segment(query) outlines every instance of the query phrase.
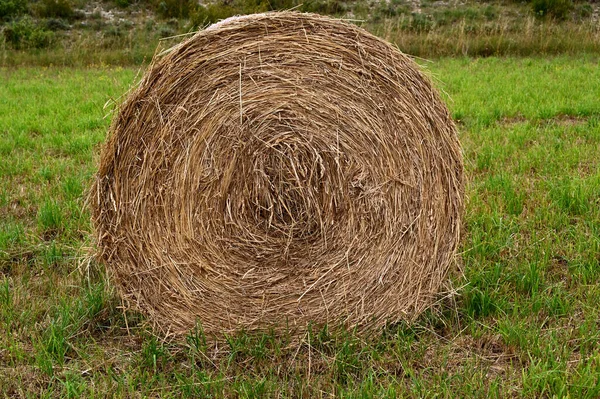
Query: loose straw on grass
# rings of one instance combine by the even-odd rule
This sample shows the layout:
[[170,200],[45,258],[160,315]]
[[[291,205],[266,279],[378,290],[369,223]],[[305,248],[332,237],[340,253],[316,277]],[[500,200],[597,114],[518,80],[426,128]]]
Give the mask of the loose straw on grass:
[[292,329],[303,333],[309,323],[342,325],[362,331],[400,320],[411,320],[431,304],[445,279],[459,243],[463,189],[462,157],[454,125],[443,102],[414,62],[387,43],[349,23],[316,15],[284,12],[230,18],[196,34],[153,63],[139,85],[123,103],[112,125],[92,192],[93,217],[99,258],[106,264],[123,296],[145,313],[159,330],[182,335],[200,321],[207,334],[218,335],[238,330]]

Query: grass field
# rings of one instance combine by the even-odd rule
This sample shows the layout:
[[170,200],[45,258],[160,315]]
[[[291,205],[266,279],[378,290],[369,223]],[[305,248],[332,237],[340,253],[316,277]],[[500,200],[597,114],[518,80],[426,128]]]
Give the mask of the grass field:
[[110,120],[110,104],[126,90],[139,72],[134,68],[76,69],[42,68],[0,69],[0,391],[4,397],[333,397],[361,398],[380,397],[453,398],[548,397],[599,398],[600,390],[600,65],[597,56],[596,57],[443,59],[424,64],[444,92],[460,130],[468,179],[465,241],[460,251],[465,278],[453,277],[459,294],[442,302],[412,325],[392,325],[380,334],[363,340],[350,333],[322,330],[306,336],[300,349],[290,345],[288,336],[238,334],[219,347],[207,344],[200,330],[190,334],[185,343],[165,343],[152,336],[141,315],[124,309],[100,265],[80,260],[90,242],[89,214],[84,205],[84,194],[97,163],[97,156]]

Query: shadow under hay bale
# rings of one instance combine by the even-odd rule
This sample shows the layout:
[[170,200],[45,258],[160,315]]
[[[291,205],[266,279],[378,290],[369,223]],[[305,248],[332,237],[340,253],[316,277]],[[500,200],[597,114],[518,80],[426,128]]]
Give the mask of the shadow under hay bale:
[[316,15],[285,12],[231,18],[200,32],[155,61],[138,86],[121,106],[110,131],[92,192],[93,219],[99,258],[105,263],[122,295],[147,315],[161,333],[185,334],[199,321],[208,334],[216,335],[237,330],[291,329],[302,333],[309,323],[342,325],[363,331],[383,326],[386,322],[410,320],[432,304],[452,264],[459,241],[463,202],[463,165],[456,130],[445,105],[414,62],[387,43],[351,24]]

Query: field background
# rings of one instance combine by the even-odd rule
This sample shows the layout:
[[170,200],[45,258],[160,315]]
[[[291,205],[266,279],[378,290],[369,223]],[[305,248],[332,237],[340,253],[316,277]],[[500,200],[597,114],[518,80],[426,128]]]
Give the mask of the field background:
[[[25,2],[0,0],[2,43],[0,77],[0,392],[3,397],[236,397],[459,398],[547,397],[600,398],[600,72],[597,3],[570,3],[562,15],[555,4],[540,15],[533,3],[492,2],[438,3],[389,2],[394,12],[369,3],[308,3],[327,13],[364,16],[361,24],[412,54],[429,57],[418,61],[443,93],[461,134],[467,177],[466,235],[460,253],[464,277],[452,277],[458,295],[443,299],[413,324],[391,325],[379,334],[362,339],[349,332],[321,329],[304,336],[300,348],[290,344],[290,337],[267,333],[256,335],[240,333],[218,346],[208,345],[199,327],[181,343],[164,342],[153,336],[142,316],[124,308],[101,266],[83,256],[91,245],[89,213],[84,200],[116,102],[143,72],[161,36],[177,35],[231,12],[260,10],[261,3],[242,2],[214,3],[171,16],[154,3],[73,3],[54,1]],[[6,30],[31,23],[32,32],[13,42]],[[74,14],[47,16],[42,9],[66,3]],[[10,2],[18,12],[1,14]],[[54,30],[47,27],[62,22],[69,26]],[[162,41],[164,47],[182,37]]]

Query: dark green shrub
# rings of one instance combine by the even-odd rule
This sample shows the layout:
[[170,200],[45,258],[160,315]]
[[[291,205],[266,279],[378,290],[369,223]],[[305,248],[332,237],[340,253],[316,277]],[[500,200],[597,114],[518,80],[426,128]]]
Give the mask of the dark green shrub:
[[47,30],[54,31],[66,30],[70,29],[70,26],[67,21],[64,20],[59,18],[50,18],[45,21],[45,27]]
[[[287,10],[295,7],[305,2],[298,0],[253,0],[255,5],[260,5],[260,7],[270,11],[277,10]],[[240,1],[242,0],[237,0]]]
[[191,23],[194,27],[199,28],[240,13],[240,12],[230,5],[226,5],[218,2],[216,3],[211,3],[198,7],[191,17]]
[[573,0],[532,0],[532,6],[533,10],[536,16],[543,17],[550,16],[558,20],[562,20],[566,19],[573,7]]
[[11,47],[16,49],[35,48],[41,48],[48,47],[52,44],[54,37],[54,33],[45,29],[41,26],[36,24],[30,17],[24,17],[7,24],[3,29],[2,33],[6,41]]
[[74,18],[75,14],[72,4],[69,0],[42,0],[38,5],[37,12],[41,17],[48,18],[60,18],[69,20]]
[[575,12],[577,16],[580,20],[587,19],[591,17],[593,13],[593,7],[588,3],[584,3],[582,4],[578,4],[575,10]]
[[116,7],[122,8],[126,8],[130,6],[132,3],[132,1],[130,0],[113,0]]
[[8,20],[13,17],[18,16],[22,14],[26,11],[27,7],[26,0],[0,0],[0,20]]
[[193,0],[157,0],[156,5],[156,10],[161,17],[166,18],[187,18],[191,16],[198,7],[198,3]]
[[32,48],[44,48],[49,47],[52,45],[55,36],[53,32],[42,29],[42,28],[37,27],[33,29],[28,39],[28,46]]

